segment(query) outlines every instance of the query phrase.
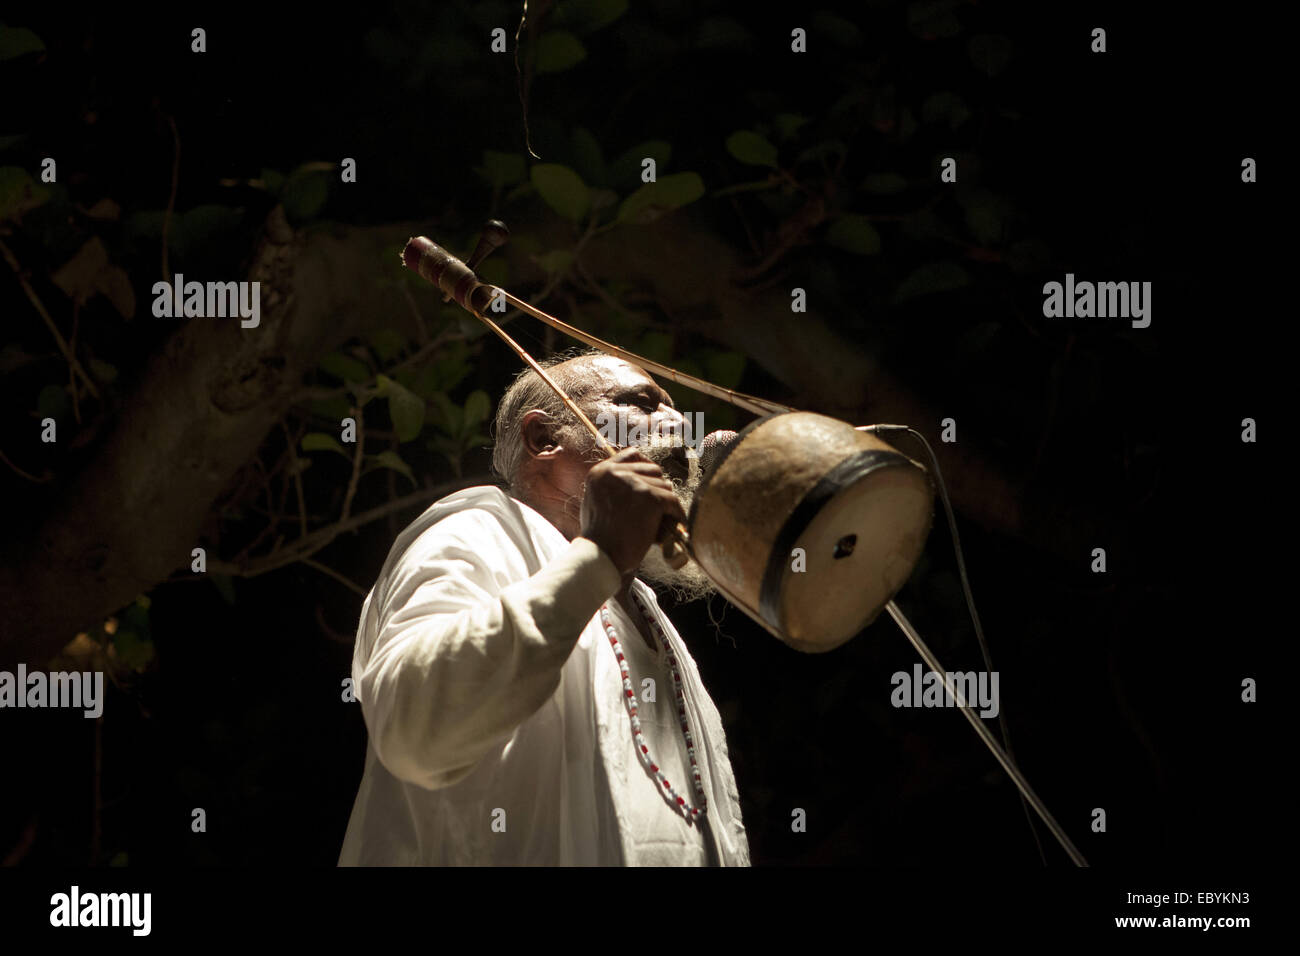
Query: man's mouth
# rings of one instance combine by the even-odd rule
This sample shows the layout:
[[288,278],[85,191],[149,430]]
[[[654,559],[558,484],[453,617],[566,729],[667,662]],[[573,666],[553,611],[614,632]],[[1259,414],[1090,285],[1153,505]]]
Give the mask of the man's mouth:
[[680,483],[686,482],[690,475],[689,462],[684,444],[671,449],[670,454],[661,462],[661,466],[668,477],[673,480]]

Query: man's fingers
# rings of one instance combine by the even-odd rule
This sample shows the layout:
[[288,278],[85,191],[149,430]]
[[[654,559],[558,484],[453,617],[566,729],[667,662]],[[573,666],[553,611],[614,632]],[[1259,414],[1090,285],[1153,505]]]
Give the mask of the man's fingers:
[[668,479],[660,474],[652,475],[637,475],[635,480],[642,486],[654,490],[672,494],[672,484]]
[[658,465],[652,462],[635,462],[621,463],[621,469],[638,475],[657,476],[664,474],[662,468]]
[[655,488],[651,490],[667,513],[679,520],[684,522],[687,517],[680,500],[672,490]]
[[639,448],[635,446],[630,446],[617,452],[608,459],[611,461],[628,462],[643,461],[650,461]]

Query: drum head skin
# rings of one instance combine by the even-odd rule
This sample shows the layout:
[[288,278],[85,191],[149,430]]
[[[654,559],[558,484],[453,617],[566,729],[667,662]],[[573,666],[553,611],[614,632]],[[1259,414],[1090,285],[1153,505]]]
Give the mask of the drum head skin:
[[881,440],[838,419],[807,412],[794,412],[761,418],[748,426],[712,469],[697,492],[689,515],[692,553],[699,564],[743,611],[788,645],[800,651],[816,653],[838,648],[870,624],[912,573],[933,521],[933,490],[926,470]]

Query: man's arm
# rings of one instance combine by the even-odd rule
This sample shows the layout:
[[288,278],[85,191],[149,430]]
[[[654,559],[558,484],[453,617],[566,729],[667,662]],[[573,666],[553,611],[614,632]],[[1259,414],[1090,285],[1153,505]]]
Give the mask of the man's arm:
[[557,690],[562,668],[580,635],[601,604],[620,588],[620,574],[614,563],[591,539],[579,537],[537,574],[499,588],[489,555],[496,549],[513,546],[496,520],[465,513],[440,521],[417,545],[411,567],[398,567],[387,608],[381,609],[378,637],[359,680],[359,695],[372,743],[382,764],[397,778],[434,790],[463,779],[483,756],[501,744]]
[[551,564],[524,581],[500,583],[490,557],[515,546],[497,519],[470,510],[445,518],[418,540],[399,565],[378,614],[378,634],[358,678],[358,693],[373,745],[383,765],[398,778],[433,790],[462,780],[488,751],[501,744],[557,690],[561,670],[584,628],[605,600],[628,585],[666,518],[684,522],[686,516],[663,471],[633,447],[592,466],[586,476],[581,509],[581,532]]

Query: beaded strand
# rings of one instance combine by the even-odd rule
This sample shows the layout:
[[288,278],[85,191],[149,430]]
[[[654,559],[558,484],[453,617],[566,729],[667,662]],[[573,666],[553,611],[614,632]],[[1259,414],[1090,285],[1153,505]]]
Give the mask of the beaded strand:
[[679,719],[686,744],[692,771],[694,788],[698,798],[698,806],[692,806],[673,788],[649,753],[641,730],[631,676],[606,604],[601,607],[602,622],[618,661],[623,681],[625,706],[630,718],[634,739],[641,761],[671,798],[670,803],[692,824],[707,810],[707,800],[697,762],[693,738],[686,717],[684,686],[674,652],[663,630],[636,593],[632,596],[642,614],[664,647],[673,676]]

